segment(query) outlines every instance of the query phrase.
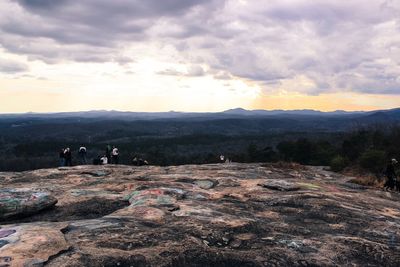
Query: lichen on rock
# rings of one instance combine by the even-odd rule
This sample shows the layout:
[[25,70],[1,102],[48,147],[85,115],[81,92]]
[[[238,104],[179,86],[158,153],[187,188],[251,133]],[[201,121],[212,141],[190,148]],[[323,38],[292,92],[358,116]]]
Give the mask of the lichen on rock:
[[49,193],[41,191],[34,190],[27,188],[20,188],[16,189],[12,188],[4,188],[0,190],[0,221],[11,217],[20,216],[25,216],[36,213],[41,210],[54,206],[57,202],[57,199]]
[[374,188],[350,186],[349,181],[353,178],[330,173],[317,167],[297,167],[261,164],[231,164],[173,166],[167,167],[146,166],[142,167],[120,166],[79,166],[68,168],[38,170],[33,172],[15,173],[1,173],[0,185],[4,196],[24,194],[17,203],[24,203],[34,195],[47,197],[35,203],[48,203],[48,210],[32,204],[24,219],[4,216],[0,226],[0,266],[133,266],[190,266],[397,266],[400,261],[400,195],[393,192],[383,192]]

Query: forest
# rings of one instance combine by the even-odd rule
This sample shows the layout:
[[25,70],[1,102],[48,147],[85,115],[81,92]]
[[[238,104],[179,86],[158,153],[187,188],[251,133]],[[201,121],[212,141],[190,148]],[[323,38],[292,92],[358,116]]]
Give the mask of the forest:
[[58,167],[58,152],[63,148],[70,147],[73,154],[73,164],[80,164],[78,157],[78,150],[80,146],[85,145],[88,151],[87,157],[90,164],[96,158],[105,154],[106,145],[112,145],[118,147],[120,154],[120,164],[132,164],[132,160],[135,156],[146,160],[152,165],[161,165],[204,164],[221,162],[218,156],[222,155],[235,162],[294,162],[307,165],[330,166],[333,171],[340,171],[349,167],[356,167],[378,175],[382,173],[388,159],[400,156],[400,126],[392,125],[384,127],[380,125],[366,126],[343,132],[290,132],[230,135],[213,133],[209,134],[167,135],[157,136],[113,129],[109,129],[101,136],[89,138],[86,134],[81,136],[68,134],[64,136],[45,138],[34,138],[29,135],[19,136],[15,135],[7,136],[0,136],[0,171],[19,171],[54,167]]
[[120,150],[120,164],[131,164],[134,157],[145,159],[152,165],[173,165],[219,163],[221,154],[235,162],[294,162],[302,164],[330,166],[333,171],[341,171],[347,168],[355,168],[377,174],[381,173],[388,159],[400,156],[400,109],[366,112],[324,112],[306,110],[294,111],[249,111],[241,109],[236,109],[218,113],[142,113],[102,111],[44,114],[18,114],[0,115],[0,171],[20,171],[44,168],[53,168],[59,165],[59,150],[69,147],[72,152],[72,164],[79,164],[78,151],[80,146],[86,146],[88,163],[105,154],[107,145],[115,146]]

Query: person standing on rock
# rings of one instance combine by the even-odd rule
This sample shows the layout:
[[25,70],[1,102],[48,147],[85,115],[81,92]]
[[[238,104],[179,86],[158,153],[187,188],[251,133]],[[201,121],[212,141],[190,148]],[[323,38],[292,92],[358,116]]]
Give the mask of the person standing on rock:
[[65,165],[65,158],[64,149],[61,149],[59,153],[59,165],[60,167],[64,167]]
[[397,181],[396,177],[395,166],[397,164],[397,160],[393,158],[389,163],[387,166],[386,170],[386,174],[387,180],[384,185],[384,190],[389,189],[393,190],[396,185],[398,190],[399,190],[398,186],[399,184]]
[[85,146],[84,148],[83,144],[79,149],[79,152],[78,152],[80,159],[82,165],[86,165],[87,164],[86,157],[87,150]]
[[66,148],[64,152],[65,160],[65,166],[72,166],[72,154],[70,148]]
[[116,149],[115,145],[112,150],[112,163],[114,164],[118,164],[119,162],[119,152],[117,147]]
[[111,163],[111,157],[112,149],[110,145],[107,145],[106,148],[106,153],[105,153],[107,158],[107,162],[110,163]]

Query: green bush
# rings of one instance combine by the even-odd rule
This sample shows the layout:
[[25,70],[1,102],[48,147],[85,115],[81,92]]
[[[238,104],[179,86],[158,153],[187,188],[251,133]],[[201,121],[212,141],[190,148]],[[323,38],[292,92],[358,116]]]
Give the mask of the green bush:
[[386,154],[384,151],[378,150],[368,150],[362,154],[359,161],[361,167],[365,169],[374,173],[379,173],[385,167],[386,159]]
[[339,172],[343,170],[347,165],[347,162],[345,158],[339,155],[337,156],[336,156],[331,160],[330,165],[331,170],[335,172]]

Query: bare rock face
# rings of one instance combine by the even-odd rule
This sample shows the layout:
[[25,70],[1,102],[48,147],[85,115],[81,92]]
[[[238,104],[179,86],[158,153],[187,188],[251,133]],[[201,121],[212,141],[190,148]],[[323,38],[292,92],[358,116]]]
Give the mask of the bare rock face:
[[294,182],[289,182],[285,180],[270,179],[272,180],[267,180],[263,182],[263,183],[259,185],[269,189],[281,191],[296,191],[300,189],[300,186],[298,185]]
[[41,210],[48,208],[55,205],[57,203],[57,199],[49,194],[48,192],[35,191],[30,189],[25,188],[21,188],[15,189],[14,188],[8,189],[0,189],[0,220],[5,219],[11,217],[21,216],[25,216],[36,213]]
[[0,187],[18,191],[28,187],[31,192],[48,192],[59,201],[53,208],[28,213],[24,218],[4,217],[0,223],[0,266],[162,266],[166,267],[199,266],[400,266],[400,194],[392,192],[386,192],[366,187],[353,186],[348,182],[351,178],[328,172],[319,167],[285,166],[254,164],[217,164],[213,165],[191,165],[175,167],[83,166],[18,173],[0,173]]

